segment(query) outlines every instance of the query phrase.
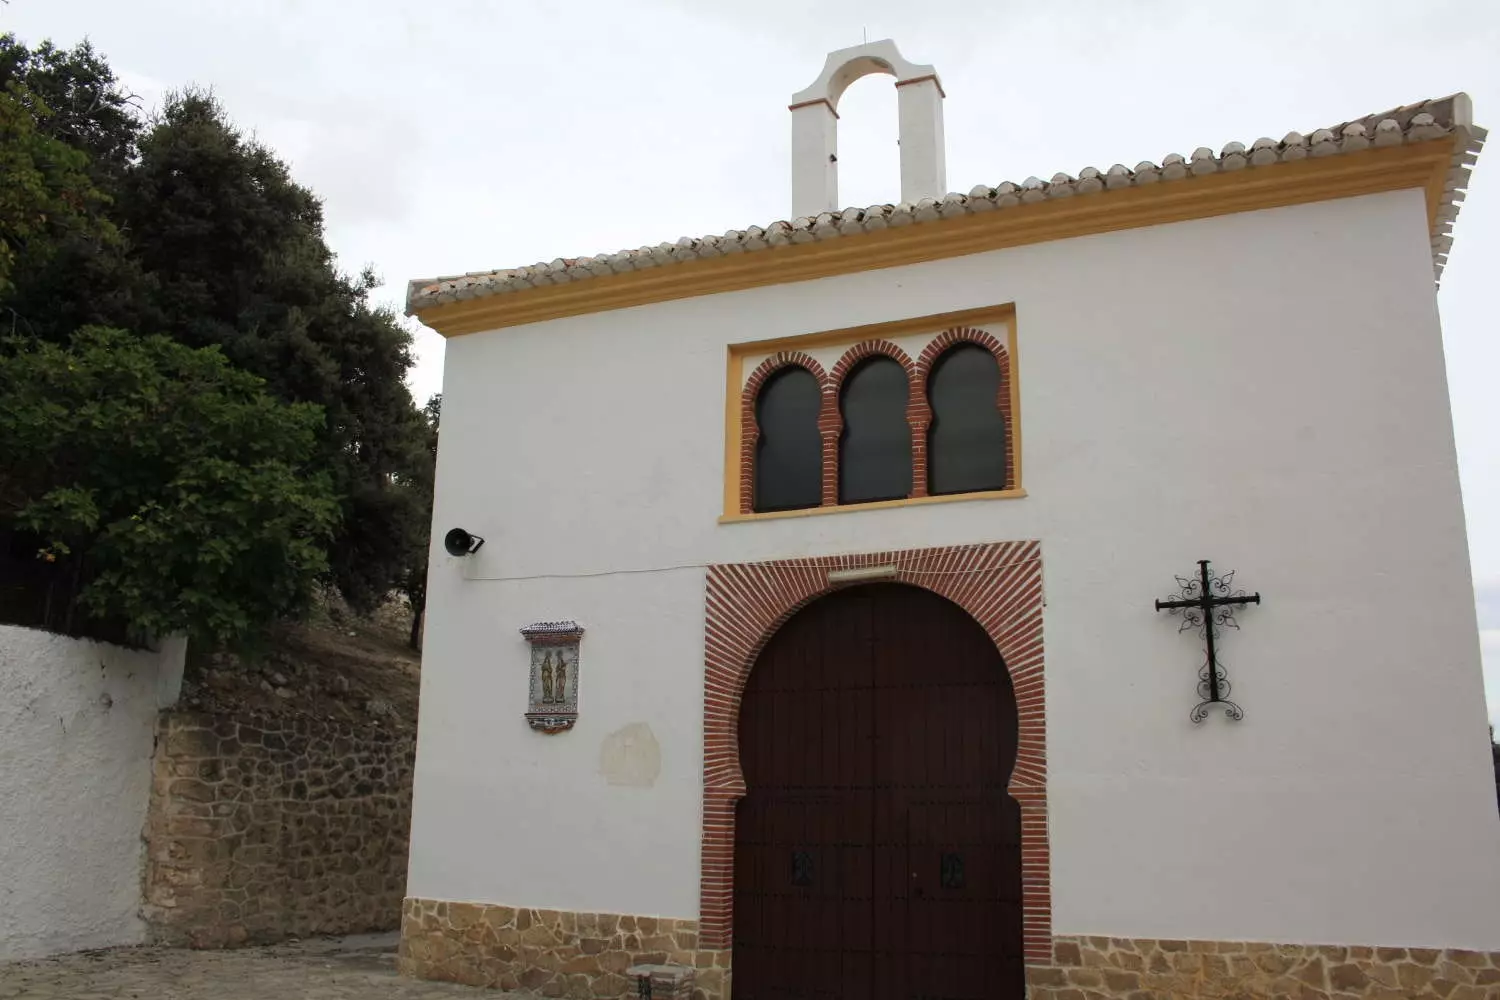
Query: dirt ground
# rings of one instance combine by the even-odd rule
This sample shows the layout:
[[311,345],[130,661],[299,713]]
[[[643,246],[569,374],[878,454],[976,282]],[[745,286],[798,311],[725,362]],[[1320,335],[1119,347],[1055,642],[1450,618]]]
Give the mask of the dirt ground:
[[395,970],[395,934],[326,939],[228,951],[194,951],[152,948],[130,948],[82,953],[29,962],[0,964],[0,1000],[504,1000],[515,995],[449,984],[418,981],[398,977]]
[[421,654],[408,646],[410,615],[403,601],[392,601],[369,618],[352,615],[336,601],[324,600],[304,623],[280,623],[268,634],[237,650],[206,651],[190,649],[180,707],[230,715],[245,709],[277,715],[303,715],[368,722],[404,730],[416,727]]

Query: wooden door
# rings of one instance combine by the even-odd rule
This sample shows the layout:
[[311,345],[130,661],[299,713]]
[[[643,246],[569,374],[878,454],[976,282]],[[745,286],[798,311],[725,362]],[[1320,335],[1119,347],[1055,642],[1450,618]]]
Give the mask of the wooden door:
[[736,1000],[1019,1000],[1023,995],[1019,807],[1004,792],[1016,754],[1017,716],[1008,675],[988,635],[963,610],[926,590],[895,585],[871,585],[837,592],[799,612],[768,642],[747,683],[740,714],[740,755],[748,790],[736,817],[733,990]]

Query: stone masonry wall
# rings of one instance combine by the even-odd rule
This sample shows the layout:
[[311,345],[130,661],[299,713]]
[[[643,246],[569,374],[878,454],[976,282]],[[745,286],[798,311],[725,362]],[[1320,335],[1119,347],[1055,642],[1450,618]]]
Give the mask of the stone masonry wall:
[[1054,965],[1028,968],[1028,1000],[1250,1000],[1287,997],[1299,1000],[1490,1000],[1500,996],[1500,954],[1450,949],[1301,945],[1234,942],[1127,939],[1092,937],[1058,937],[1054,943]]
[[144,913],[156,941],[205,948],[278,940],[286,937],[391,930],[400,923],[406,876],[415,741],[412,734],[307,717],[279,717],[248,714],[230,719],[196,712],[168,711],[159,719],[151,798],[146,828],[147,854],[144,876]]
[[[1075,937],[1059,937],[1054,940],[1052,962],[1027,967],[1027,1000],[1260,1000],[1267,997],[1301,1000],[1489,1000],[1500,997],[1500,954],[1448,949]],[[625,970],[636,963],[672,963],[696,968],[695,1000],[729,1000],[732,952],[700,948],[699,923],[690,920],[544,910],[412,898],[405,901],[399,964],[404,975],[576,1000],[633,996]]]
[[633,965],[672,964],[696,968],[694,1000],[728,1000],[730,951],[700,950],[697,920],[546,910],[411,898],[405,901],[398,967],[404,975],[576,1000],[615,999],[634,995],[636,987],[624,972]]

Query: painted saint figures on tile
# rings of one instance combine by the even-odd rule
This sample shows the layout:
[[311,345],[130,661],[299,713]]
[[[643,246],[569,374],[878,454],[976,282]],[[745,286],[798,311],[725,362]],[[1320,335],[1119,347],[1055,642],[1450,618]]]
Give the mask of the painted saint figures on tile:
[[577,717],[579,669],[579,644],[583,631],[574,621],[536,623],[520,630],[530,646],[529,691],[527,721],[532,728],[547,733],[561,732],[572,727]]

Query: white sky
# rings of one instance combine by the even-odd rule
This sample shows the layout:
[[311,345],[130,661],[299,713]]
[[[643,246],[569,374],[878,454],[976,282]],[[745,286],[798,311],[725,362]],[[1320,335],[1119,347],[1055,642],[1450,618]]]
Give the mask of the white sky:
[[[325,201],[329,241],[349,270],[370,262],[387,281],[378,296],[399,309],[407,278],[518,265],[672,240],[782,219],[789,208],[789,96],[815,78],[829,49],[893,37],[908,60],[936,65],[944,84],[949,186],[956,189],[1146,159],[1322,126],[1462,89],[1472,95],[1479,123],[1500,127],[1500,4],[1487,0],[1266,0],[1237,4],[1182,0],[1074,0],[1066,4],[991,0],[614,0],[360,0],[13,0],[0,8],[0,30],[69,45],[87,35],[149,107],[168,89],[190,83],[212,86],[237,122],[276,149]],[[1500,136],[1498,131],[1463,208],[1440,299],[1492,717],[1500,722],[1500,400],[1491,385],[1500,355],[1482,302],[1500,266]],[[894,91],[885,77],[856,82],[840,106],[840,203],[859,205],[898,200]],[[411,388],[419,401],[441,388],[442,338],[422,328]]]

